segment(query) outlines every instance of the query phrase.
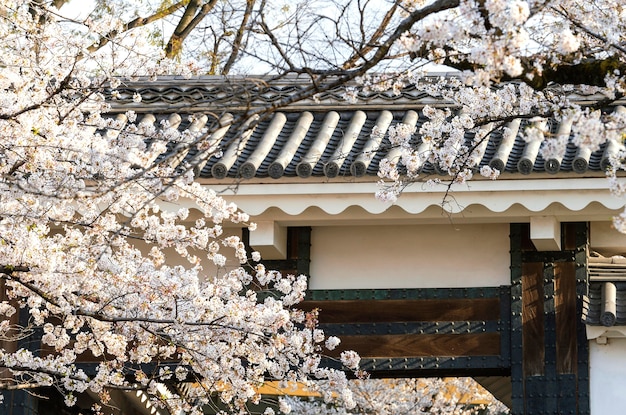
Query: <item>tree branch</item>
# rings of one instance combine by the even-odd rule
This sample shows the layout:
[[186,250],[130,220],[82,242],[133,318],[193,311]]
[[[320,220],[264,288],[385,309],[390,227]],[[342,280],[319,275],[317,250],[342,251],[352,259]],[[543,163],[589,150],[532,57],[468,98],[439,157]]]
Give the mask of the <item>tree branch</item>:
[[[14,390],[35,389],[44,386],[48,386],[41,383],[33,382],[24,383],[4,382],[0,382],[0,390]],[[8,368],[11,369],[13,368]]]
[[605,77],[618,69],[622,74],[626,69],[626,63],[614,56],[603,59],[592,59],[576,64],[569,64],[565,63],[552,67],[545,68],[541,74],[536,73],[532,65],[533,59],[529,58],[522,61],[523,65],[526,69],[520,79],[536,90],[542,90],[551,83],[564,84],[581,84],[600,87],[605,86]]
[[[184,13],[179,22],[165,48],[166,55],[168,58],[172,58],[178,55],[182,48],[182,44],[185,39],[191,32],[213,8],[217,2],[217,0],[212,0],[200,7],[201,0],[191,0],[187,6]],[[195,14],[199,7],[200,9],[199,13]]]
[[395,1],[390,9],[387,11],[380,24],[370,38],[370,40],[361,48],[350,56],[343,65],[343,69],[350,69],[355,67],[356,63],[374,49],[376,44],[382,37],[392,18],[398,7],[399,1]]
[[[138,17],[131,21],[123,25],[121,32],[124,33],[129,30],[149,24],[172,14],[184,6],[187,1],[182,0],[147,17]],[[102,36],[98,42],[90,46],[87,50],[92,53],[98,50],[104,46],[120,33],[117,31],[112,31]],[[68,0],[60,0],[64,2]]]
[[324,71],[318,71],[308,68],[293,69],[292,72],[310,74],[319,74],[318,79],[311,86],[296,94],[293,94],[283,99],[278,101],[266,110],[271,110],[282,107],[309,97],[317,93],[329,90],[342,86],[360,76],[362,76],[379,63],[385,59],[391,48],[396,41],[417,22],[433,14],[454,8],[459,6],[461,0],[439,0],[413,12],[409,16],[399,23],[395,30],[391,33],[383,43],[376,47],[376,51],[369,60],[367,60],[360,66],[352,70]]
[[7,276],[12,276],[14,272],[29,272],[30,268],[29,267],[21,266],[17,266],[3,265],[5,266],[0,266],[0,274],[3,274]]
[[599,40],[604,44],[607,44],[612,47],[624,54],[626,54],[626,49],[624,46],[610,42],[609,42],[607,38],[589,29],[576,19],[573,18],[568,11],[561,6],[560,8],[552,8],[554,11],[570,21],[573,25],[583,31],[590,36]]
[[[612,56],[602,59],[588,59],[579,63],[563,63],[544,67],[543,72],[538,71],[534,64],[538,57],[532,56],[520,58],[523,69],[522,75],[512,77],[506,74],[502,74],[500,81],[507,81],[520,80],[536,90],[542,90],[552,83],[561,84],[581,84],[601,87],[605,86],[605,77],[618,69],[621,73],[626,73],[626,63],[616,56]],[[458,70],[469,70],[473,71],[484,67],[465,59],[459,58],[462,54],[451,48],[444,48],[447,56],[439,63]],[[422,58],[428,58],[428,49],[425,45],[421,50],[410,53],[411,59]]]
[[[243,329],[229,325],[220,323],[226,316],[221,316],[207,322],[195,321],[182,321],[174,319],[160,319],[145,317],[116,317],[108,316],[100,312],[93,312],[82,310],[77,307],[73,310],[73,314],[77,316],[92,318],[98,321],[108,323],[126,323],[130,322],[156,324],[168,326],[168,325],[181,324],[189,326],[208,327],[212,327],[236,331],[243,331]],[[16,278],[14,272],[20,271],[23,272],[28,272],[30,268],[24,267],[14,267],[6,266],[1,268],[7,272],[1,272],[12,279],[10,280],[16,282],[29,290],[53,306],[59,307],[58,302],[45,292],[34,285]],[[251,333],[263,338],[263,333]],[[7,278],[0,276],[0,279]]]
[[48,95],[45,99],[39,102],[26,106],[19,110],[12,113],[0,113],[0,120],[7,120],[12,119],[20,115],[40,107],[57,95],[63,92],[68,86],[73,75],[75,67],[74,65],[66,75],[58,84]]
[[[261,11],[261,16],[260,25],[263,31],[269,38],[273,46],[274,46],[289,68],[289,69],[293,69],[295,66],[285,51],[281,46],[278,40],[265,21],[264,15]],[[264,8],[265,0],[261,9],[262,10]]]
[[252,13],[253,7],[255,3],[255,0],[246,0],[246,7],[242,21],[239,27],[232,45],[232,50],[230,55],[227,61],[222,70],[222,75],[227,75],[229,72],[233,64],[234,64],[239,53],[245,31],[246,26]]

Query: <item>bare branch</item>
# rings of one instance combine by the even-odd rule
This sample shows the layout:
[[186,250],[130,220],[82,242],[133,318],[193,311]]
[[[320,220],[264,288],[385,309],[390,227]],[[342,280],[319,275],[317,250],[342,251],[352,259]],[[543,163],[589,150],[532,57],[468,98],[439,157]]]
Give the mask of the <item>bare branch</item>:
[[290,70],[294,70],[296,67],[287,54],[281,45],[279,41],[269,27],[266,22],[263,13],[261,13],[261,17],[260,24],[263,31],[269,38],[272,44],[276,49],[286,63]]
[[116,31],[112,31],[101,37],[99,41],[88,48],[88,51],[93,53],[107,44],[116,36],[121,33],[140,27],[145,26],[156,21],[164,18],[172,14],[183,7],[187,2],[186,0],[182,0],[177,3],[158,11],[150,16],[146,17],[138,17],[127,23],[123,26],[121,32]]
[[349,58],[346,61],[343,65],[343,69],[350,69],[356,66],[359,59],[363,59],[367,54],[375,48],[374,44],[377,44],[384,34],[389,25],[390,22],[398,7],[399,1],[395,1],[390,9],[386,12],[384,17],[375,32],[371,36],[370,38],[362,48],[358,50]]
[[246,27],[251,16],[255,0],[246,0],[246,8],[240,25],[232,45],[232,51],[227,61],[222,70],[222,74],[224,75],[228,74],[236,60],[239,55],[240,49],[245,31]]
[[[213,8],[217,2],[217,0],[212,0],[204,4],[200,8],[201,0],[190,0],[186,9],[169,41],[165,48],[167,58],[171,58],[178,55],[182,49],[182,45],[185,39],[192,31]],[[195,14],[199,7],[199,10],[197,14]]]

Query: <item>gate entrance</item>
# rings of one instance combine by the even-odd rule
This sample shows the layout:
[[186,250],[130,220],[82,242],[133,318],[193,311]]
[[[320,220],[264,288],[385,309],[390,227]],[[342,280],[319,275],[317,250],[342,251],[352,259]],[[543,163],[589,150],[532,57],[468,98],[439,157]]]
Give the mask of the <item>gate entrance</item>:
[[586,223],[563,224],[561,251],[538,252],[531,243],[529,224],[511,224],[511,286],[471,288],[337,290],[311,291],[303,305],[304,310],[319,309],[319,324],[328,335],[335,335],[343,339],[340,348],[328,353],[336,358],[342,350],[355,350],[362,356],[362,368],[375,378],[468,376],[475,378],[505,403],[510,390],[510,404],[513,414],[589,414],[588,346],[582,319],[584,299],[588,290],[587,268],[588,228]]

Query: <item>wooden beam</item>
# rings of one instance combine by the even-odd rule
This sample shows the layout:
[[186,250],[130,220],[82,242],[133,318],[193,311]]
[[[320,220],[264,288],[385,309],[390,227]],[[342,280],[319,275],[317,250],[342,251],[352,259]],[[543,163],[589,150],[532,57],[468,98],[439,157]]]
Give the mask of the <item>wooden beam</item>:
[[558,374],[572,374],[577,373],[577,315],[576,304],[577,300],[576,285],[576,264],[572,262],[556,262],[554,266],[555,292],[556,336],[556,369]]
[[268,260],[279,260],[287,258],[287,228],[280,225],[274,221],[260,221],[255,223],[257,224],[257,229],[249,234],[249,243],[252,248],[260,253],[263,259]]
[[524,263],[522,266],[522,333],[523,355],[523,371],[525,377],[539,375],[543,375],[545,371],[545,343],[544,320],[543,265],[543,263]]
[[479,298],[477,299],[433,299],[411,300],[339,300],[317,301],[305,301],[299,305],[304,310],[320,309],[319,322],[323,324],[397,322],[480,321],[498,320],[500,316],[500,306],[498,298]]
[[539,216],[530,218],[530,238],[538,251],[561,251],[561,223],[553,216]]
[[478,334],[445,334],[391,335],[361,335],[341,336],[340,349],[327,353],[332,356],[338,356],[341,350],[353,350],[359,353],[362,358],[397,358],[430,357],[487,356],[496,356],[500,354],[500,333],[480,333]]

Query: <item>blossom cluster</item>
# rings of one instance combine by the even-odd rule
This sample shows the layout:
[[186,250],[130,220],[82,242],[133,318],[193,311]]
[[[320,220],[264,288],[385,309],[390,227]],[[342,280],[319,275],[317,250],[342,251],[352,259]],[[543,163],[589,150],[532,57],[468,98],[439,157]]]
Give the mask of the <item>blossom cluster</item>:
[[[355,405],[355,409],[351,410],[326,404],[320,401],[291,398],[284,399],[281,405],[281,411],[288,407],[290,412],[302,415],[346,415],[352,413],[365,413],[370,412],[382,415],[390,415],[402,413],[424,413],[444,415],[503,414],[509,413],[508,409],[482,388],[476,386],[475,381],[470,378],[443,379],[439,378],[426,378],[422,379],[359,379],[350,382],[350,387]],[[482,404],[473,403],[478,401]],[[270,409],[269,414],[274,412]]]
[[[623,61],[623,51],[617,38],[625,31],[625,8],[613,0],[603,0],[592,4],[577,0],[554,0],[539,3],[529,0],[489,0],[484,2],[461,0],[458,5],[437,13],[427,13],[428,6],[421,2],[402,2],[406,14],[423,12],[425,17],[419,19],[399,37],[395,47],[417,61],[414,65],[419,70],[395,71],[392,83],[383,75],[362,77],[358,80],[363,90],[371,90],[374,85],[395,93],[395,85],[410,86],[438,100],[437,106],[425,105],[420,114],[426,121],[407,137],[390,130],[387,135],[390,145],[401,150],[391,152],[392,157],[381,161],[379,170],[380,188],[377,195],[381,200],[393,202],[411,181],[430,180],[421,173],[426,163],[430,163],[439,175],[447,175],[450,183],[461,184],[478,174],[494,180],[501,172],[481,163],[486,146],[493,133],[501,134],[512,119],[523,120],[518,134],[529,143],[536,143],[540,155],[547,162],[560,162],[570,144],[592,152],[611,142],[622,146],[626,122],[623,111],[611,101],[624,95],[626,82],[622,70],[608,71],[593,85],[550,85],[540,79],[549,72],[549,76],[561,68],[607,58],[613,65]],[[460,69],[451,75],[436,78],[420,68],[427,63],[436,63]],[[598,101],[614,108],[599,109]],[[555,123],[563,127],[561,131],[552,131]],[[435,8],[443,3],[434,2],[429,8]],[[620,181],[614,178],[611,186]]]
[[[78,394],[90,390],[106,404],[109,388],[141,389],[172,412],[199,413],[215,394],[235,411],[261,399],[256,388],[268,378],[303,381],[332,378],[337,393],[329,392],[328,399],[347,395],[341,391],[346,384],[344,372],[320,367],[320,352],[337,345],[337,338],[326,338],[295,305],[304,298],[307,278],[247,267],[261,258],[257,252],[249,255],[242,240],[223,230],[227,226],[255,228],[246,214],[211,190],[194,181],[193,166],[176,167],[163,153],[170,146],[179,146],[182,152],[200,144],[206,131],[190,129],[180,132],[169,121],[158,125],[137,117],[132,110],[112,117],[102,91],[108,88],[114,92],[120,84],[120,76],[149,78],[176,65],[163,59],[161,51],[137,45],[137,39],[116,38],[111,30],[120,24],[115,20],[86,21],[86,27],[73,28],[31,4],[6,0],[0,7],[3,65],[0,71],[0,263],[6,296],[0,303],[0,313],[8,318],[19,312],[29,323],[20,327],[3,318],[0,328],[0,339],[14,341],[25,338],[42,344],[40,354],[21,348],[0,350],[0,366],[8,368],[14,377],[3,386],[53,386],[65,393],[67,405],[75,404]],[[164,383],[175,380],[186,384],[184,396],[160,391]],[[108,48],[91,51],[89,47],[102,35],[113,37]],[[96,361],[96,372],[85,373],[76,366],[79,359]],[[349,353],[344,360],[351,369],[358,365],[358,356]],[[151,364],[158,369],[148,372],[144,365]]]

